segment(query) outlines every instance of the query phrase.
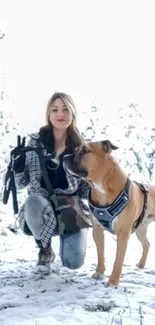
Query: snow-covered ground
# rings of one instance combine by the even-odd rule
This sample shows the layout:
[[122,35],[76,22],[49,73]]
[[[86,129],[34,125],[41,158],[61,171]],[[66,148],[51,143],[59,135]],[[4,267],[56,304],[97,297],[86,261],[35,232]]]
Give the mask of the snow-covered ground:
[[52,266],[52,273],[48,276],[42,276],[33,274],[33,270],[37,257],[37,249],[32,238],[26,236],[20,233],[16,235],[6,228],[12,219],[9,212],[2,207],[0,217],[0,321],[0,325],[43,325],[47,324],[52,325],[57,325],[61,324],[66,325],[74,324],[95,325],[112,325],[116,324],[125,325],[155,325],[155,225],[152,223],[149,227],[148,233],[151,246],[145,270],[140,270],[135,267],[141,253],[141,247],[134,234],[131,236],[125,260],[120,284],[117,289],[111,288],[107,288],[103,285],[107,280],[112,268],[115,255],[116,242],[115,237],[106,232],[106,264],[107,266],[104,279],[99,281],[90,278],[96,267],[96,252],[94,243],[92,239],[91,231],[89,232],[88,247],[87,254],[84,266],[81,269],[74,271],[69,270],[61,266],[58,253],[59,239],[54,237],[53,243],[53,247],[57,255],[56,260]]

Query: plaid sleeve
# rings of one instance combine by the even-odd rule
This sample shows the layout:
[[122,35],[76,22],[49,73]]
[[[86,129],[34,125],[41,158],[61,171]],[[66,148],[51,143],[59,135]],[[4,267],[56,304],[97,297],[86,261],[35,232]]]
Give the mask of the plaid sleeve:
[[79,198],[83,199],[87,199],[88,197],[88,193],[90,188],[89,184],[82,180],[81,180],[78,188],[77,193],[79,197]]
[[18,188],[21,189],[25,188],[29,183],[30,179],[28,169],[26,166],[24,172],[17,174],[14,173],[15,177],[15,181]]

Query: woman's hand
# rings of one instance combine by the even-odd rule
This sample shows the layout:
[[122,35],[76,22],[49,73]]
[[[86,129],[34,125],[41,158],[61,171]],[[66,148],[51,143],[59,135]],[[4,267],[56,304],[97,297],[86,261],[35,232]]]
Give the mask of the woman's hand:
[[12,167],[15,173],[17,174],[23,172],[25,168],[26,156],[24,151],[21,150],[25,147],[25,136],[21,141],[21,137],[19,136],[17,136],[17,146],[12,150],[10,154],[11,156],[12,163]]

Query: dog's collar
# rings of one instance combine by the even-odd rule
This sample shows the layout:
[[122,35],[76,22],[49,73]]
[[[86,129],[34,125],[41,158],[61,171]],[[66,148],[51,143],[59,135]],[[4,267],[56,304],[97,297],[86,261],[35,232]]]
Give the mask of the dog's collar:
[[122,191],[112,204],[100,207],[96,206],[91,202],[90,194],[91,189],[89,192],[88,197],[89,207],[91,211],[93,214],[103,226],[113,232],[112,226],[112,222],[115,217],[123,210],[128,203],[130,199],[129,191],[131,183],[130,179],[128,177],[125,189]]

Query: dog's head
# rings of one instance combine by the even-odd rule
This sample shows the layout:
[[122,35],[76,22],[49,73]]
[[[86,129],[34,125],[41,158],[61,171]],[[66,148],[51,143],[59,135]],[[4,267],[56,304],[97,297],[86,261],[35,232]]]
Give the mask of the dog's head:
[[82,178],[87,181],[95,181],[98,174],[99,175],[103,175],[104,173],[105,168],[107,165],[109,156],[112,150],[115,150],[119,148],[113,144],[108,140],[104,140],[106,141],[90,142],[85,144],[81,147],[76,148],[74,154],[65,155],[64,160],[64,167],[70,174],[81,177]]

